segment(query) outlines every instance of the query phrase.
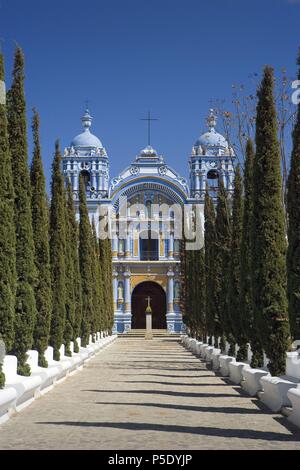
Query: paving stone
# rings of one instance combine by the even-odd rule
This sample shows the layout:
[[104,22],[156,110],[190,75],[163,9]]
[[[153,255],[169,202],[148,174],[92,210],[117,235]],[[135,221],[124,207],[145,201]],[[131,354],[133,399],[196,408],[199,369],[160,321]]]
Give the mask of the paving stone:
[[240,387],[232,385],[206,368],[205,364],[182,347],[175,339],[160,338],[150,341],[120,338],[90,361],[83,370],[70,377],[0,427],[0,449],[106,449],[110,450],[171,449],[300,449],[300,431],[280,415],[268,411],[258,400],[247,396]]

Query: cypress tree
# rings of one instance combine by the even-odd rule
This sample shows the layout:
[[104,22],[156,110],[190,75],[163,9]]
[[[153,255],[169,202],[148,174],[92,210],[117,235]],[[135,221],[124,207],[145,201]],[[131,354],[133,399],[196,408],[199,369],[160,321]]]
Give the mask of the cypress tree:
[[232,347],[232,338],[230,334],[230,329],[228,319],[228,311],[227,294],[229,286],[230,245],[231,241],[231,227],[230,215],[226,191],[222,180],[220,178],[217,201],[216,216],[216,224],[215,222],[216,232],[215,259],[216,270],[215,268],[216,298],[216,307],[217,317],[220,322],[220,331],[218,332],[221,336],[220,348],[225,352],[226,340],[226,336]]
[[195,307],[194,300],[195,300],[194,293],[194,288],[193,269],[193,265],[194,251],[186,249],[186,239],[183,242],[183,251],[184,253],[183,258],[184,262],[182,272],[183,270],[183,274],[184,282],[182,287],[184,290],[182,288],[183,313],[183,321],[185,325],[189,328],[191,336],[195,338],[196,332],[196,328],[194,318]]
[[[69,243],[70,257],[72,267],[71,269],[73,281],[73,289],[69,282],[68,285],[74,308],[70,309],[71,315],[69,315],[72,331],[72,338],[74,345],[74,353],[79,351],[77,340],[81,333],[82,309],[82,303],[81,280],[79,262],[79,255],[78,251],[79,239],[79,228],[76,219],[73,197],[71,185],[68,183],[67,190],[67,204],[69,239],[72,241]],[[68,301],[66,305],[67,307]]]
[[94,317],[93,290],[93,272],[92,263],[94,262],[93,255],[93,246],[91,225],[89,219],[88,211],[86,201],[86,196],[84,183],[81,175],[80,174],[79,183],[79,211],[80,215],[79,232],[79,259],[82,287],[82,311],[81,338],[83,347],[86,347],[89,342],[89,336],[91,332],[92,324],[92,320]]
[[[105,291],[104,301],[107,308],[107,325],[108,333],[111,334],[114,323],[114,319],[113,296],[112,273],[112,256],[111,241],[109,237],[108,237],[103,240],[104,266],[105,266],[104,271],[105,286],[107,286],[107,290],[106,288]],[[101,250],[100,253],[101,256]]]
[[12,168],[15,196],[15,205],[16,255],[16,265],[17,279],[15,319],[15,338],[13,352],[18,357],[18,374],[25,375],[30,375],[30,367],[26,362],[27,356],[26,352],[32,347],[34,329],[36,317],[36,308],[34,292],[34,287],[36,280],[36,272],[34,260],[34,248],[31,211],[30,178],[27,158],[28,152],[26,130],[26,108],[24,92],[24,57],[22,51],[18,46],[15,51],[12,86],[8,94],[8,123]]
[[187,253],[188,267],[188,306],[187,304],[188,312],[188,323],[190,327],[193,337],[197,337],[197,321],[196,314],[197,308],[196,303],[195,280],[195,252],[189,249]]
[[37,281],[35,287],[35,296],[37,311],[37,315],[33,338],[33,346],[39,353],[39,365],[43,367],[47,367],[47,362],[45,358],[44,353],[48,346],[50,332],[51,310],[51,279],[50,262],[49,239],[48,233],[49,225],[49,217],[47,201],[45,179],[42,162],[39,135],[39,118],[38,113],[34,110],[32,125],[34,145],[34,149],[30,175],[31,181],[31,197],[32,219],[33,234],[35,249],[35,264],[37,272]]
[[206,328],[205,309],[205,265],[204,248],[200,248],[202,249],[194,250],[193,256],[194,260],[194,270],[193,268],[194,275],[193,282],[195,294],[195,320],[196,334],[199,339],[204,340],[206,337],[207,332]]
[[102,284],[100,269],[100,251],[99,247],[94,219],[93,217],[92,224],[92,233],[93,255],[93,261],[92,265],[93,277],[93,287],[94,309],[94,317],[92,320],[92,326],[91,331],[93,335],[93,340],[95,340],[95,335],[99,330],[101,322],[102,308],[101,302],[102,302],[102,294],[101,290]]
[[[7,352],[13,348],[14,334],[15,299],[16,289],[16,266],[15,268],[16,259],[15,254],[16,246],[14,220],[14,194],[8,132],[7,126],[6,105],[0,102],[0,159],[1,163],[0,182],[0,280],[0,340],[3,339]],[[3,56],[0,52],[0,84],[4,82],[5,78],[4,73],[4,61]],[[5,381],[4,375],[1,371],[2,365],[0,361],[0,388],[4,387]]]
[[[110,288],[110,283],[105,284],[109,278],[110,274],[105,275],[105,254],[103,250],[105,249],[105,244],[104,240],[98,239],[96,235],[96,229],[94,235],[94,243],[97,243],[97,251],[95,246],[95,248],[98,258],[98,271],[97,275],[98,281],[99,309],[97,314],[99,319],[98,324],[98,331],[103,331],[108,328],[109,322],[114,315],[113,304],[111,307],[111,297],[112,291],[107,293],[107,288],[111,289]],[[108,261],[110,256],[109,252],[110,248],[108,245]],[[110,241],[108,238],[108,242],[110,245]],[[110,324],[110,329],[112,326]]]
[[105,240],[100,237],[98,241],[99,255],[100,271],[100,275],[102,290],[102,297],[103,309],[102,314],[101,331],[107,331],[109,322],[110,313],[110,309],[108,303],[107,305],[108,300],[107,285],[108,278],[106,270],[106,263],[105,244]]
[[[241,250],[242,228],[243,215],[242,182],[239,164],[235,169],[234,188],[232,211],[232,226],[231,249],[229,275],[228,307],[229,329],[235,343],[238,343],[241,336],[240,303],[240,262]],[[239,357],[240,358],[243,351],[240,351]]]
[[215,222],[215,211],[213,203],[208,191],[206,189],[204,210],[205,222],[205,231],[204,235],[205,239],[205,292],[206,326],[207,332],[210,338],[208,343],[212,344],[212,337],[214,336],[215,343],[214,346],[218,348],[218,337],[220,333],[220,323],[217,317],[216,303],[215,276],[215,258],[214,260],[215,252],[216,237]]
[[66,267],[65,263],[66,243],[66,221],[65,198],[65,193],[63,176],[61,170],[61,155],[58,141],[56,141],[54,159],[52,167],[51,195],[52,194],[50,210],[50,253],[51,269],[52,291],[52,311],[51,320],[50,343],[53,348],[53,356],[55,360],[60,360],[60,355],[59,349],[63,343],[66,317]]
[[182,314],[183,321],[184,325],[188,326],[186,322],[187,312],[187,263],[185,245],[185,238],[183,233],[183,238],[180,242],[180,254],[181,276],[180,299],[180,307]]
[[272,375],[285,374],[285,360],[290,340],[289,326],[287,310],[286,281],[286,248],[284,214],[281,197],[281,188],[280,155],[277,134],[276,112],[273,93],[274,85],[273,69],[266,65],[262,82],[258,92],[257,116],[256,121],[256,152],[253,169],[254,188],[253,193],[253,241],[253,270],[252,274],[254,307],[254,311],[257,318],[262,341],[267,355],[270,360],[268,367]]
[[246,146],[246,156],[244,172],[244,201],[243,224],[241,247],[241,279],[240,310],[241,327],[238,341],[240,348],[237,356],[237,360],[246,360],[247,356],[247,342],[251,343],[252,357],[251,366],[255,368],[263,366],[263,352],[258,331],[258,327],[255,321],[253,309],[252,276],[251,277],[252,263],[252,243],[256,243],[252,238],[253,197],[253,172],[254,150],[252,141],[249,139]]
[[75,257],[74,248],[77,252],[76,239],[73,238],[73,234],[74,210],[73,199],[70,185],[69,182],[67,186],[66,213],[66,234],[65,257],[66,281],[66,316],[64,330],[64,337],[65,353],[67,356],[71,356],[70,343],[72,341],[74,334],[73,329],[75,321],[76,298],[75,289],[75,264],[74,255]]
[[[205,274],[204,247],[195,249],[187,249],[187,242],[185,237],[183,241],[184,251],[182,258],[183,281],[181,291],[182,307],[184,318],[184,323],[189,327],[192,336],[202,340],[206,338],[205,300]],[[198,209],[197,205],[194,209],[194,220],[198,219],[196,212]],[[200,238],[198,233],[193,242],[190,239],[189,244],[194,243]],[[203,229],[194,224],[193,232]],[[190,248],[196,248],[195,246]]]
[[[300,104],[298,104],[297,118],[293,132],[293,146],[291,158],[291,164],[288,182],[287,207],[288,211],[288,242],[287,262],[288,282],[288,299],[289,303],[288,308],[291,328],[291,332],[293,339],[300,339],[300,247],[300,159]],[[300,50],[299,48],[298,64],[300,67]],[[300,69],[299,67],[298,78],[300,81]]]

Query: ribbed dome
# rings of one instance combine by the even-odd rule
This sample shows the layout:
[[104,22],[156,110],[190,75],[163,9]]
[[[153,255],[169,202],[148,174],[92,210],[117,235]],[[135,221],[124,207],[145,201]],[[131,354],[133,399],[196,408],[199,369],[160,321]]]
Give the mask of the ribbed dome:
[[221,155],[234,154],[233,149],[229,147],[229,144],[225,137],[216,131],[216,116],[213,109],[211,109],[208,117],[206,120],[209,130],[204,133],[198,138],[193,147],[192,152],[193,155]]
[[103,147],[101,141],[87,129],[83,132],[76,136],[71,143],[71,146],[75,147],[93,147],[98,148],[98,147],[102,148]]
[[200,145],[206,148],[207,147],[219,147],[228,148],[228,143],[224,137],[220,134],[216,132],[214,128],[213,128],[201,135],[197,141],[196,141],[195,145],[198,146]]
[[86,109],[85,113],[81,120],[84,128],[84,131],[76,136],[72,141],[71,143],[71,147],[73,146],[74,148],[78,147],[83,148],[103,148],[103,146],[100,140],[94,135],[90,132],[90,129],[92,121],[92,117],[90,114],[88,109]]

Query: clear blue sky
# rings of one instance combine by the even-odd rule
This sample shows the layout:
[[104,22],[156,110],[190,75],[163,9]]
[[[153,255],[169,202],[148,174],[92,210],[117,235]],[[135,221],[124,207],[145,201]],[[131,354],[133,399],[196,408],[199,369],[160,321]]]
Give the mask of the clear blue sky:
[[146,145],[146,124],[140,120],[149,110],[160,120],[153,125],[153,146],[166,157],[167,162],[186,177],[188,173],[188,157],[193,143],[204,128],[204,120],[212,99],[224,98],[230,101],[232,82],[246,83],[250,73],[261,72],[263,66],[268,63],[278,69],[286,67],[291,77],[297,75],[295,62],[300,39],[300,0],[56,0],[0,0],[0,35],[6,60],[7,85],[10,83],[14,42],[18,42],[24,50],[26,58],[26,94],[29,117],[33,106],[37,107],[41,117],[41,133],[45,171],[49,182],[54,141],[59,136],[63,148],[69,144],[73,136],[81,131],[80,118],[83,112],[86,98],[90,99],[90,109],[94,118],[93,131],[101,140],[110,155],[111,176],[114,176],[132,161],[137,152]]

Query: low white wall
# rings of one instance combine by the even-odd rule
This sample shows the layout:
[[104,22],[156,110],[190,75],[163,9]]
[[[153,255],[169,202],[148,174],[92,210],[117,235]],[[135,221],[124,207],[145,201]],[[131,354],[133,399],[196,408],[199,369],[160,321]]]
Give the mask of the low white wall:
[[[20,411],[31,403],[36,398],[52,389],[56,384],[65,379],[70,374],[82,369],[83,364],[102,349],[112,343],[117,337],[117,335],[106,336],[101,338],[100,332],[95,343],[91,342],[86,348],[80,348],[80,353],[73,353],[72,356],[65,356],[65,348],[63,344],[60,349],[61,356],[60,361],[53,360],[53,349],[50,345],[45,352],[45,356],[48,362],[48,368],[43,368],[38,366],[38,352],[34,350],[27,351],[28,357],[27,361],[31,368],[31,375],[28,377],[20,376],[17,372],[17,356],[5,355],[3,363],[3,371],[5,375],[6,381],[4,389],[0,389],[0,424],[6,421],[13,414]],[[79,345],[82,343],[79,337]],[[70,350],[73,351],[73,343]]]

